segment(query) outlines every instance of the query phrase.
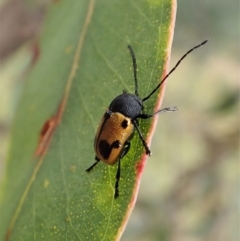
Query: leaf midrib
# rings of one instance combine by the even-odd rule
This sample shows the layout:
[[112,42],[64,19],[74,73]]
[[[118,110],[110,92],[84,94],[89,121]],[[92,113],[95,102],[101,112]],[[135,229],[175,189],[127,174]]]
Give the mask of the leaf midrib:
[[[88,28],[89,25],[91,21],[94,9],[95,4],[95,0],[90,0],[87,11],[82,30],[79,35],[79,38],[77,46],[73,60],[72,66],[70,70],[69,76],[66,83],[66,87],[64,93],[60,108],[59,109],[57,115],[56,125],[58,125],[61,119],[66,106],[70,91],[71,90],[72,82],[75,76],[78,66],[79,68],[80,57],[85,38]],[[21,197],[16,209],[14,213],[8,229],[6,233],[8,237],[8,235],[13,228],[14,225],[20,212],[26,198],[39,170],[42,165],[46,152],[47,148],[40,158],[37,162],[37,164],[33,170],[32,176],[31,176],[29,181]],[[52,138],[53,137],[49,138],[48,147],[49,145]],[[55,132],[53,130],[52,137]]]

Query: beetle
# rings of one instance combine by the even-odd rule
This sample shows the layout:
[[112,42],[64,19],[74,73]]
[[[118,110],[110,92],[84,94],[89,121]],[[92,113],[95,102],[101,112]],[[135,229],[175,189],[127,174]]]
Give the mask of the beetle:
[[113,165],[118,161],[118,167],[116,175],[114,199],[116,199],[119,195],[120,166],[121,160],[128,152],[131,146],[131,140],[136,130],[145,149],[146,154],[150,156],[151,152],[144,138],[138,123],[138,119],[148,119],[162,112],[167,112],[176,111],[178,107],[170,107],[162,109],[150,114],[143,113],[144,106],[144,102],[148,100],[161,86],[164,82],[186,56],[194,50],[205,44],[209,40],[206,40],[192,48],[184,54],[176,64],[155,88],[145,97],[141,99],[138,92],[137,67],[136,57],[132,48],[129,44],[128,47],[132,59],[135,88],[135,94],[128,93],[125,91],[113,99],[103,116],[101,120],[96,133],[94,142],[95,158],[95,163],[88,168],[85,172],[89,172],[101,161],[108,165]]

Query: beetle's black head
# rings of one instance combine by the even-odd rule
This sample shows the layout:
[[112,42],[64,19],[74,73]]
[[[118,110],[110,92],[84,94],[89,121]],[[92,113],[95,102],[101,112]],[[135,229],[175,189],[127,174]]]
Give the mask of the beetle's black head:
[[134,119],[142,112],[143,108],[143,103],[141,99],[137,96],[135,94],[131,94],[124,92],[120,95],[115,98],[114,98],[109,107],[109,110],[112,112],[119,112],[128,117],[132,119]]

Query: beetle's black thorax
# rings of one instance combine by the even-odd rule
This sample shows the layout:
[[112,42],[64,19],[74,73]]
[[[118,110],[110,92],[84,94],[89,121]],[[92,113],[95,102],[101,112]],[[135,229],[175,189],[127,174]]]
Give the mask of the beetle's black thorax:
[[129,94],[124,92],[124,93],[116,97],[111,103],[109,107],[109,110],[113,112],[119,112],[123,114],[123,115],[132,119],[134,119],[142,112],[143,108],[143,103],[141,99],[137,96],[134,94]]

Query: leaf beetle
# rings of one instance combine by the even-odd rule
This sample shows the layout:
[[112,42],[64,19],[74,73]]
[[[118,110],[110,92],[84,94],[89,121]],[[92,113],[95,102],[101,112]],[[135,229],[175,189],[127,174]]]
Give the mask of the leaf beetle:
[[114,198],[118,198],[119,194],[120,166],[121,160],[128,152],[131,146],[131,138],[133,137],[135,128],[139,136],[145,149],[146,154],[150,156],[151,152],[144,138],[138,123],[138,119],[148,119],[159,113],[164,112],[176,111],[178,107],[170,107],[158,110],[157,112],[149,114],[143,113],[144,106],[144,102],[150,98],[161,86],[164,82],[186,56],[194,50],[207,43],[208,39],[192,48],[184,54],[176,64],[155,88],[145,97],[141,99],[138,93],[137,67],[136,58],[132,47],[128,45],[132,60],[135,86],[135,94],[128,93],[125,91],[113,99],[101,120],[96,133],[94,142],[95,158],[95,163],[88,168],[85,172],[89,172],[101,161],[108,165],[113,165],[118,161],[118,167],[116,175]]

